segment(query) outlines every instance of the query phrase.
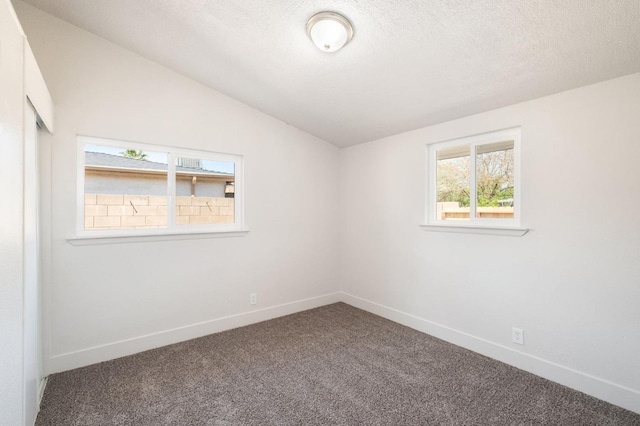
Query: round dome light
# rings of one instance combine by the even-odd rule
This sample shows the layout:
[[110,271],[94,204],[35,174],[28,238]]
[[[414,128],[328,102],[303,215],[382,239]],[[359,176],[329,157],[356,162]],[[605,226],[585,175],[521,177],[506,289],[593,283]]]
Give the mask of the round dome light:
[[321,12],[312,16],[307,23],[307,31],[311,39],[318,49],[327,52],[334,52],[338,50],[348,43],[353,38],[353,29],[351,24],[348,19],[341,15],[333,12]]

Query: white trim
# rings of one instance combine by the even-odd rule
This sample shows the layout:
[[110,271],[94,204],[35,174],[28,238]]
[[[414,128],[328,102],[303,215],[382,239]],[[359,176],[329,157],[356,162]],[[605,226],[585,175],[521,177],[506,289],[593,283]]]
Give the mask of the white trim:
[[[196,238],[195,234],[201,234],[205,239],[214,236],[237,236],[248,231],[244,229],[244,198],[243,175],[243,156],[236,154],[231,154],[148,144],[136,142],[77,135],[76,224],[76,235],[66,239],[74,245],[88,245],[91,240],[95,244],[101,244]],[[132,149],[167,154],[167,227],[155,229],[99,230],[85,230],[84,212],[85,182],[85,145],[93,145],[126,149]],[[181,157],[198,158],[205,160],[220,161],[234,164],[234,184],[235,188],[234,207],[234,224],[175,225],[176,204],[176,186],[175,181],[176,173],[175,158]],[[88,241],[80,244],[79,241]]]
[[39,68],[28,41],[25,41],[24,56],[25,90],[27,97],[33,106],[39,119],[49,132],[53,134],[54,130],[54,105],[46,84]]
[[23,331],[22,335],[23,403],[24,418],[26,423],[35,422],[39,408],[39,399],[40,381],[43,374],[42,327],[41,254],[40,237],[41,233],[40,224],[40,196],[39,151],[37,113],[35,108],[29,99],[25,97],[23,117],[24,122],[23,135],[23,186],[23,244],[22,317]]
[[635,412],[640,413],[640,391],[608,381],[580,371],[523,352],[522,348],[511,348],[399,310],[343,292],[336,292],[324,295],[215,319],[94,347],[53,356],[48,360],[49,374],[65,371],[109,360],[243,326],[338,302],[342,302],[438,338],[497,360]]
[[201,156],[206,159],[233,162],[236,157],[242,157],[239,154],[225,153],[178,147],[169,145],[157,145],[121,139],[112,139],[78,134],[76,136],[79,143],[127,149],[134,149],[158,152],[170,152],[180,156],[188,157]]
[[[478,203],[477,196],[477,147],[481,144],[476,139],[474,143],[469,144],[469,180],[470,192],[469,190],[470,200],[469,223],[475,225],[481,223],[481,220],[477,218]],[[436,216],[435,218],[436,222],[434,223],[449,223],[449,221],[443,221]],[[434,159],[437,163],[436,147],[434,145]],[[432,197],[436,197],[437,191],[434,190]],[[433,168],[437,170],[437,164],[433,164]],[[514,218],[516,212],[514,210]]]
[[226,230],[228,231],[169,232],[135,235],[103,235],[95,236],[87,235],[72,237],[66,239],[70,244],[78,246],[109,244],[131,243],[144,242],[166,241],[196,239],[220,238],[237,237],[245,237],[249,232],[249,230]]
[[16,29],[17,29],[22,37],[26,40],[27,38],[20,21],[16,13],[12,3],[9,1],[8,3],[7,1],[9,12],[10,10],[10,14],[14,21]]
[[632,389],[556,363],[525,353],[520,349],[511,348],[407,313],[343,292],[341,300],[348,304],[430,335],[513,366],[552,381],[582,392],[640,414],[640,390]]
[[426,231],[436,232],[461,233],[503,236],[520,237],[529,232],[529,228],[503,227],[490,227],[480,226],[458,225],[422,224],[419,226]]
[[[168,164],[167,165],[167,229],[175,229],[176,223],[176,213],[177,209],[176,202],[176,189],[177,185],[175,171],[176,173],[176,165],[175,167],[176,155],[170,151],[167,155]],[[170,177],[173,176],[173,179]]]
[[[244,205],[244,199],[245,195],[244,186],[244,157],[240,156],[234,164],[234,214],[235,222],[241,226],[245,226]],[[236,191],[237,186],[242,190]]]
[[75,221],[76,235],[82,235],[85,231],[84,217],[85,203],[84,197],[85,191],[84,187],[85,175],[85,160],[84,145],[85,145],[80,136],[77,137],[76,156],[76,163],[77,167],[76,174],[76,216]]
[[[521,172],[520,149],[522,128],[518,127],[509,128],[466,137],[426,144],[426,151],[426,199],[425,222],[429,225],[443,225],[451,227],[488,228],[496,229],[501,228],[515,228],[520,226],[521,210]],[[476,147],[504,140],[513,140],[514,170],[514,217],[510,219],[486,218],[476,218],[477,200],[476,177]],[[436,151],[457,146],[469,146],[470,172],[469,182],[470,190],[470,211],[468,220],[460,221],[445,221],[438,218],[436,212],[437,177],[436,173]]]
[[320,296],[233,315],[226,316],[198,323],[124,340],[53,356],[49,360],[49,374],[65,371],[113,359],[164,346],[264,321],[318,307],[339,302],[341,293],[336,292]]
[[40,378],[39,385],[38,399],[37,401],[38,407],[38,411],[39,413],[40,409],[45,390],[48,383],[48,376],[47,376]]

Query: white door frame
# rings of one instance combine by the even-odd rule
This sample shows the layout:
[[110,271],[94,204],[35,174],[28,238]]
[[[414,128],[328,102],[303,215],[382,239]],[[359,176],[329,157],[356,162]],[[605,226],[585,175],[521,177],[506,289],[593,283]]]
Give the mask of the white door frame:
[[39,229],[39,182],[37,113],[27,98],[24,109],[24,182],[24,204],[23,208],[24,222],[24,242],[23,275],[24,279],[23,292],[23,318],[24,334],[23,339],[24,379],[24,417],[25,425],[33,425],[39,410],[39,406],[43,373],[41,287]]

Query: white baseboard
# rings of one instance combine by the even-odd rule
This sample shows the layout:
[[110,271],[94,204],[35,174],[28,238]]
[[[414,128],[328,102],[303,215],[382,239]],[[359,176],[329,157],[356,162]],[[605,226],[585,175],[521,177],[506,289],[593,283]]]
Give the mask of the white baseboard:
[[196,338],[211,334],[268,320],[306,310],[338,302],[342,293],[337,292],[321,296],[279,305],[243,313],[219,318],[199,323],[98,346],[53,356],[49,360],[47,374],[52,374],[106,361],[148,350]]
[[47,374],[65,371],[134,354],[140,352],[271,319],[338,302],[343,302],[465,348],[497,360],[635,412],[640,414],[640,391],[629,388],[591,375],[460,331],[344,292],[337,292],[321,296],[220,318],[200,323],[67,353],[54,356],[49,359]]
[[343,292],[341,296],[341,301],[353,306],[465,348],[497,360],[600,399],[640,414],[640,391],[629,388],[550,361],[515,350],[507,347],[454,329],[359,297]]
[[[46,386],[48,382],[48,377],[44,377],[39,380],[38,386],[37,407],[37,412],[39,413]],[[34,426],[37,419],[37,414],[34,420]]]
[[47,383],[48,383],[48,376],[40,379],[39,383],[38,396],[38,411],[43,398]]

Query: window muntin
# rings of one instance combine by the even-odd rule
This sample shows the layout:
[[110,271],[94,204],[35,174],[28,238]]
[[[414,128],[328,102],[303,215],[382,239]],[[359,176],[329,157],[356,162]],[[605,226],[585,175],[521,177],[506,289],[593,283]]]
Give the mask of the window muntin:
[[428,223],[468,226],[519,226],[519,201],[520,193],[518,188],[520,128],[502,131],[429,145],[429,166],[431,170],[428,209]]
[[241,230],[241,172],[242,160],[240,156],[116,141],[82,136],[78,137],[79,173],[78,192],[81,196],[78,203],[78,233],[82,235],[140,235],[179,232],[208,232]]

